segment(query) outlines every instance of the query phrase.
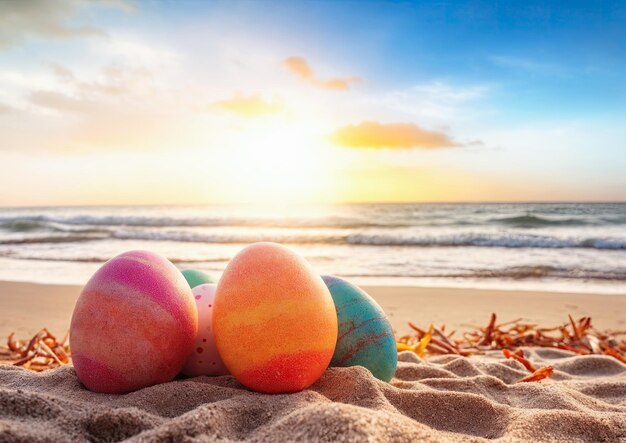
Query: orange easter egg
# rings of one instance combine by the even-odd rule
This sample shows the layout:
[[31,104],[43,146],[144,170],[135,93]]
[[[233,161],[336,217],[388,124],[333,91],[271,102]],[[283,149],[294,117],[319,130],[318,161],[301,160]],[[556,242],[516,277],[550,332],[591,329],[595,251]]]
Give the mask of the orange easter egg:
[[337,317],[332,296],[321,278],[305,259],[286,247],[273,243],[254,243],[245,248],[230,261],[219,282],[215,296],[213,316],[213,327],[216,345],[223,361],[230,373],[241,383],[250,389],[266,393],[283,393],[303,390],[319,379],[331,361],[337,340]]

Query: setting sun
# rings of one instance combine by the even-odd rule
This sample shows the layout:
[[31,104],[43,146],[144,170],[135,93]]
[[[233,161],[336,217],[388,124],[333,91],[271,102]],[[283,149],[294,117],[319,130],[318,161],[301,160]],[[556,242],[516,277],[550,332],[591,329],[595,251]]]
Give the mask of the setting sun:
[[[323,193],[329,184],[329,176],[325,170],[327,152],[310,136],[311,128],[297,122],[280,121],[249,124],[241,132],[224,139],[218,162],[214,170],[215,175],[207,179],[213,183],[217,182],[220,190],[219,200],[253,203],[296,203],[318,201],[323,197]],[[207,163],[214,163],[215,155],[214,150],[207,150],[204,156]]]

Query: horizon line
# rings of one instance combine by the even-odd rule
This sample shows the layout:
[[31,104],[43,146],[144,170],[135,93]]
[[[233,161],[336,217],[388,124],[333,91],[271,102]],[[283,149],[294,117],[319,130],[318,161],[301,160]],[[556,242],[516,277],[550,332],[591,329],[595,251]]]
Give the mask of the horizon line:
[[[348,206],[385,205],[494,205],[504,204],[521,205],[535,204],[539,205],[544,204],[581,204],[592,205],[615,204],[626,204],[626,200],[587,201],[583,200],[579,201],[573,200],[531,200],[509,201],[504,200],[502,201],[396,201],[348,202],[319,202],[299,203],[271,204],[263,206],[339,206],[343,205]],[[155,204],[151,203],[98,204],[43,205],[27,206],[0,206],[1,210],[10,209],[38,209],[61,208],[84,208],[107,207],[115,208],[132,207],[199,207],[222,206],[258,206],[261,204],[253,203],[242,203],[236,202],[230,203],[217,202],[213,203],[196,203],[192,204],[170,203]]]

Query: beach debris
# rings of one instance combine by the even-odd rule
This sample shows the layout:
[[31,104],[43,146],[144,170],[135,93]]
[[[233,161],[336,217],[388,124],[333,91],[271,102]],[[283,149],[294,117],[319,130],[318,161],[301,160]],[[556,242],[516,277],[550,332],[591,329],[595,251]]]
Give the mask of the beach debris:
[[551,365],[538,369],[528,376],[521,379],[517,383],[524,382],[537,382],[549,377],[553,374],[554,369]]
[[0,347],[0,363],[10,364],[39,372],[45,370],[65,365],[70,363],[69,335],[67,333],[60,342],[47,328],[43,328],[33,336],[30,340],[26,341],[19,340],[15,338],[15,333],[12,333],[7,337],[7,347]]
[[416,353],[420,357],[424,357],[426,353],[426,348],[432,340],[432,336],[434,331],[434,326],[431,324],[427,332],[423,334],[422,338],[414,345],[408,345],[400,342],[396,343],[396,348],[398,352],[406,350],[409,350]]
[[[599,331],[592,326],[591,317],[582,317],[576,320],[570,314],[566,323],[552,327],[540,327],[534,323],[526,322],[521,318],[498,324],[496,314],[492,313],[486,327],[472,326],[471,330],[463,333],[461,337],[455,338],[455,331],[445,335],[445,324],[438,328],[434,327],[427,332],[409,321],[409,325],[415,333],[402,336],[397,339],[397,351],[409,350],[423,357],[438,355],[453,354],[465,356],[483,354],[489,351],[501,350],[506,358],[515,359],[533,373],[526,381],[537,381],[550,376],[552,371],[545,368],[536,368],[524,355],[522,347],[538,347],[562,349],[581,355],[596,354],[610,356],[626,364],[626,331]],[[418,346],[427,337],[423,350]]]
[[538,369],[525,357],[523,349],[521,348],[513,352],[507,349],[503,349],[502,351],[505,357],[508,358],[513,359],[521,363],[531,374],[525,377],[517,382],[533,382],[540,381],[553,375],[554,368],[550,366],[542,367]]
[[535,372],[538,370],[534,366],[529,360],[525,358],[523,350],[519,349],[516,351],[514,353],[507,349],[503,349],[503,353],[506,358],[511,358],[516,360],[526,367],[525,368],[531,372]]

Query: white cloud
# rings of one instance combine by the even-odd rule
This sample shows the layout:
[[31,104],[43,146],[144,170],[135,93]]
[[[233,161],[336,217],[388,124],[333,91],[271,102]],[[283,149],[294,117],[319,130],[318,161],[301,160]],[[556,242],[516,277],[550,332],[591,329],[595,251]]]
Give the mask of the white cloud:
[[34,105],[60,112],[80,113],[81,114],[89,113],[95,106],[95,104],[88,101],[79,99],[58,92],[50,91],[41,90],[30,93],[27,100]]
[[[64,151],[86,151],[105,147],[113,149],[143,148],[157,144],[172,125],[184,117],[184,107],[175,96],[156,87],[153,80],[158,74],[148,70],[119,64],[109,64],[95,70],[91,67],[77,71],[58,63],[53,63],[45,70],[20,77],[6,72],[0,74],[0,84],[13,84],[14,95],[5,100],[0,95],[0,101],[20,113],[12,112],[0,114],[0,131],[3,135],[0,149]],[[28,128],[38,128],[34,132]]]
[[381,115],[376,118],[382,118],[390,112],[394,114],[394,118],[408,118],[432,125],[442,125],[446,126],[455,120],[466,120],[480,115],[479,107],[492,93],[494,86],[486,84],[460,85],[440,80],[419,84],[400,90],[394,90],[376,94],[363,95],[360,100],[363,104],[375,108],[379,108]]
[[147,68],[137,67],[131,67],[121,64],[109,64],[104,66],[89,78],[85,79],[79,79],[73,71],[63,65],[56,63],[52,63],[50,67],[56,78],[61,85],[69,87],[79,94],[86,96],[99,96],[111,98],[135,95],[151,95],[154,91],[153,85],[155,74]]
[[454,86],[448,83],[441,81],[434,81],[432,82],[413,86],[408,92],[420,96],[429,101],[447,103],[463,103],[478,100],[483,98],[491,91],[491,86],[483,85]]
[[98,27],[87,24],[77,24],[71,23],[83,9],[98,7],[115,7],[127,11],[133,10],[133,5],[123,0],[102,0],[89,2],[81,0],[18,0],[16,1],[0,1],[0,49],[5,49],[18,45],[28,38],[33,36],[47,38],[63,39],[87,36],[101,36],[106,34],[104,30]]
[[177,52],[168,48],[161,42],[148,41],[132,33],[117,29],[109,29],[110,36],[106,39],[90,42],[90,48],[101,57],[133,65],[140,66],[161,67],[177,63],[180,60]]
[[13,112],[15,109],[12,107],[2,103],[0,103],[0,114],[7,114]]
[[562,75],[564,72],[563,68],[553,63],[540,62],[529,58],[510,56],[492,56],[488,58],[496,65],[507,68],[524,71],[532,74],[551,75]]

